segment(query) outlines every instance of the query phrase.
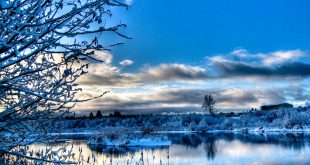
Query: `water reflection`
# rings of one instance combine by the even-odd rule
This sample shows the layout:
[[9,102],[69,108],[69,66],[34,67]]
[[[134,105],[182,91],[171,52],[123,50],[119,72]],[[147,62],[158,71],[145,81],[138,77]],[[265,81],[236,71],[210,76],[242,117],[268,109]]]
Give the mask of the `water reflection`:
[[216,141],[223,140],[227,142],[237,141],[241,141],[242,143],[259,144],[266,144],[279,145],[285,148],[297,150],[301,150],[306,147],[306,145],[310,140],[310,136],[302,133],[298,133],[294,134],[293,133],[281,134],[243,134],[223,133],[217,134],[181,134],[177,136],[173,135],[170,135],[170,139],[172,140],[174,144],[180,144],[185,146],[190,147],[196,148],[202,144],[204,144],[210,153],[216,153],[216,144],[215,146]]
[[[83,138],[76,137],[72,140],[67,140],[56,145],[60,146],[64,145],[73,144],[73,152],[78,153],[82,150],[81,160],[93,160],[88,164],[183,164],[189,165],[212,164],[218,164],[222,165],[229,164],[310,164],[310,159],[308,155],[310,154],[310,136],[305,134],[281,134],[277,135],[255,134],[232,134],[227,133],[223,134],[169,134],[168,137],[172,141],[172,145],[168,147],[149,147],[145,148],[137,147],[121,147],[117,148],[113,147],[97,146],[89,146]],[[31,150],[37,150],[46,147],[44,144],[35,144],[30,147]]]
[[[171,155],[172,158],[181,155],[183,159],[195,160],[198,162],[192,161],[188,164],[198,164],[199,161],[204,164],[293,164],[309,164],[310,161],[307,155],[310,153],[309,146],[310,136],[305,134],[276,134],[272,135],[262,134],[238,134],[226,133],[224,134],[193,134],[177,136],[171,135],[173,143],[179,145],[177,150],[182,150],[182,146],[186,146],[186,148],[183,147],[183,151],[187,153],[186,155],[179,152],[175,155]],[[202,158],[202,152],[201,147],[203,150],[205,158]],[[172,153],[174,147],[171,147]]]
[[211,138],[203,144],[206,154],[208,159],[214,159],[215,155],[216,155],[217,149],[215,143],[216,139],[215,141],[215,138]]

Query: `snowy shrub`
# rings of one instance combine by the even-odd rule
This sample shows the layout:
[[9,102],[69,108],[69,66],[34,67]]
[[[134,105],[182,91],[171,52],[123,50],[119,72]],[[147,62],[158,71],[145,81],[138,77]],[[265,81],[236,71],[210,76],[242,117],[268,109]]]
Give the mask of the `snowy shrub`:
[[288,129],[293,129],[296,124],[297,123],[291,120],[287,120],[284,124],[284,127]]
[[182,122],[182,126],[185,126],[186,127],[190,124],[191,120],[189,116],[185,116],[184,118],[183,116]]
[[274,119],[276,119],[277,116],[276,113],[272,112],[270,113],[268,113],[267,116],[267,121],[270,123],[272,123]]
[[143,134],[149,134],[155,131],[154,127],[145,127],[141,128],[142,135]]
[[226,130],[233,130],[234,128],[233,123],[231,122],[226,122],[224,125]]
[[215,125],[220,123],[220,122],[219,118],[218,118],[211,116],[207,115],[209,116],[205,116],[204,118],[204,122],[208,125]]
[[107,138],[111,140],[115,140],[121,137],[130,135],[131,134],[133,133],[127,129],[123,128],[115,128],[113,129],[108,129],[104,130],[102,134],[99,136],[102,137]]
[[257,117],[263,116],[265,113],[266,112],[262,111],[258,110],[260,111],[254,111],[253,115]]
[[155,117],[150,119],[151,121],[149,122],[151,122],[153,126],[158,127],[156,126],[160,126],[161,122],[160,124],[160,119],[158,117]]

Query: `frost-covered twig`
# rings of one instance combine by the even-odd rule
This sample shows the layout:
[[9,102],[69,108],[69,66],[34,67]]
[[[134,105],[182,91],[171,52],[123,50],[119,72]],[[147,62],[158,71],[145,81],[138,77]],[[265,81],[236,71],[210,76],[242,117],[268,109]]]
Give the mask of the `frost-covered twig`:
[[[55,129],[55,121],[62,119],[74,106],[76,102],[82,102],[87,101],[101,97],[108,92],[104,91],[96,97],[85,99],[79,99],[75,97],[81,90],[77,81],[79,77],[87,73],[88,66],[94,61],[99,62],[104,61],[94,54],[95,51],[107,51],[111,45],[103,46],[100,42],[99,35],[104,32],[113,32],[118,36],[126,38],[130,38],[118,32],[120,28],[127,27],[122,22],[113,26],[107,26],[104,19],[107,19],[112,16],[111,10],[111,6],[118,6],[127,8],[128,6],[115,0],[85,0],[81,1],[61,0],[5,0],[0,2],[0,140],[0,148],[7,150],[7,152],[16,156],[22,156],[12,151],[15,147],[26,145],[48,138],[47,133]],[[91,39],[85,40],[78,37],[87,35]],[[36,135],[35,139],[32,135]]]

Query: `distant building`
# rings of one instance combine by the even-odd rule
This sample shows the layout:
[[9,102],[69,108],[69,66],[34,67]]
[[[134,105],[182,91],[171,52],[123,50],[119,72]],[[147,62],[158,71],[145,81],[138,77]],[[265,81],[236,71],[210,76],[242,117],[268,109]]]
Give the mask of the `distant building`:
[[288,103],[281,103],[283,104],[271,105],[264,105],[260,107],[262,111],[263,110],[267,110],[282,109],[286,109],[293,108],[293,105]]

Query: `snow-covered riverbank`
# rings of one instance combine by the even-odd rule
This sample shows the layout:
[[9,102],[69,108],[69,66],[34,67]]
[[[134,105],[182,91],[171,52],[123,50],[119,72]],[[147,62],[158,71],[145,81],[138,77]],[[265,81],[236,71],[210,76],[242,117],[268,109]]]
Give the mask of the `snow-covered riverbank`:
[[[236,133],[251,134],[251,133],[255,134],[259,133],[262,134],[266,134],[273,133],[271,134],[278,133],[305,133],[310,134],[310,128],[308,127],[301,129],[288,129],[284,128],[266,127],[268,128],[260,127],[256,127],[252,128],[241,128],[230,130],[227,129],[223,130],[216,130],[196,131],[185,130],[167,131],[156,131],[149,133],[152,134],[190,134],[203,133],[207,134],[218,133]],[[55,136],[62,136],[81,135],[88,135],[90,136],[103,134],[101,133],[105,131],[86,131],[79,130],[78,132],[67,130],[65,131],[67,132],[51,133],[50,134],[50,135]],[[133,131],[133,133],[144,133],[141,131]]]
[[274,132],[310,132],[310,108],[306,107],[298,107],[300,108],[284,109],[280,110],[258,111],[260,110],[241,113],[224,113],[215,115],[195,114],[160,115],[142,115],[114,117],[116,116],[109,117],[95,118],[96,119],[80,118],[71,119],[60,121],[55,124],[63,134],[67,134],[69,132],[77,133],[78,132],[84,132],[84,134],[93,134],[93,132],[101,132],[107,130],[123,129],[134,132],[150,133],[159,132],[182,133],[186,132],[190,133],[201,132],[235,132],[254,133],[261,132],[259,133]]
[[280,135],[295,134],[299,134],[310,135],[310,131],[309,127],[297,128],[289,129],[285,128],[267,127],[250,127],[252,128],[244,127],[246,128],[241,128],[229,130],[220,130],[218,129],[203,131],[177,130],[178,131],[155,131],[147,133],[140,131],[131,131],[126,129],[120,128],[111,129],[98,131],[98,130],[94,131],[84,130],[85,131],[73,132],[52,133],[50,134],[54,136],[67,137],[82,137],[88,141],[88,145],[92,146],[111,147],[131,147],[148,148],[166,146],[170,146],[172,143],[170,139],[173,136],[182,136],[186,135],[196,134],[200,136],[216,136],[219,134],[233,134],[238,135],[242,134],[251,136],[252,135],[262,135],[267,136]]

